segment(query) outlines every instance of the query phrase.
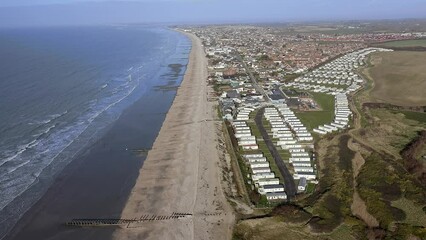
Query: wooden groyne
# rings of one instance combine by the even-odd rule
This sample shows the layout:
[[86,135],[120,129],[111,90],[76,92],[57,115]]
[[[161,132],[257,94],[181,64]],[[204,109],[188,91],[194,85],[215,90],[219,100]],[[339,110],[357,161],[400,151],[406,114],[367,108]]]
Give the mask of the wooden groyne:
[[178,219],[189,217],[193,215],[190,213],[176,213],[174,212],[170,215],[154,215],[146,214],[148,215],[143,215],[138,219],[105,219],[98,218],[90,219],[73,219],[65,224],[68,226],[88,227],[103,226],[126,225],[132,224],[137,223],[135,224],[154,221],[158,221]]

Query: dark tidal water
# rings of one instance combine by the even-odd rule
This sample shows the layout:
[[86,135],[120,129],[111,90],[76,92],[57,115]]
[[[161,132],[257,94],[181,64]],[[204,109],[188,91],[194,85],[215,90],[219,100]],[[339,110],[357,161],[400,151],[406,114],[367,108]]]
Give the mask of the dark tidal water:
[[[186,66],[191,45],[190,40],[179,33],[162,28],[154,28],[134,26],[110,26],[108,27],[84,27],[16,29],[0,30],[0,240],[24,214],[42,197],[68,164],[79,158],[81,162],[78,168],[84,170],[84,158],[100,161],[98,155],[106,159],[112,156],[131,158],[135,156],[124,149],[149,148],[155,139],[167,111],[175,95],[175,87],[179,86]],[[117,176],[125,176],[130,165],[135,169],[131,175],[135,178],[140,162],[110,162],[96,162],[95,166],[93,160],[85,175],[92,176],[95,170],[100,175],[123,166]],[[120,182],[116,182],[116,190],[120,188]],[[97,186],[88,184],[88,190]],[[123,115],[127,116],[122,120],[117,120]],[[131,187],[132,183],[126,183],[127,188]],[[131,181],[124,178],[120,181]],[[104,155],[109,151],[111,155]]]

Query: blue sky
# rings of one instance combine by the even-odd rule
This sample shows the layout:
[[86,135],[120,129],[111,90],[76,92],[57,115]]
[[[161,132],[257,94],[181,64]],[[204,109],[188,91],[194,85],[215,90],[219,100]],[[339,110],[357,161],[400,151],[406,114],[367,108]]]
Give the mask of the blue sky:
[[426,0],[135,0],[131,1],[121,0],[16,0],[0,0],[0,26],[53,25],[108,24],[119,23],[150,23],[154,22],[167,23],[218,23],[299,21],[324,20],[347,20],[413,18],[426,18]]

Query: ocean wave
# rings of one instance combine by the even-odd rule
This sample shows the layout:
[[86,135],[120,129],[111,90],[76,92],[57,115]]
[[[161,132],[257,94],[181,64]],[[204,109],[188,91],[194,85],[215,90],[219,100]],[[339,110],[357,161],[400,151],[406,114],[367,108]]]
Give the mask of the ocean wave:
[[[49,166],[59,155],[79,138],[92,123],[96,119],[103,113],[124,100],[135,91],[140,82],[139,79],[131,84],[124,84],[119,86],[116,90],[124,94],[115,94],[106,98],[101,102],[93,100],[91,102],[92,105],[86,113],[78,118],[73,124],[59,129],[50,134],[47,134],[57,126],[55,125],[50,126],[46,129],[34,140],[22,146],[17,153],[7,159],[8,162],[16,160],[6,166],[0,166],[0,188],[7,187],[7,185],[3,185],[11,179],[18,178],[23,175],[28,174],[29,168],[31,168],[31,174],[33,178],[38,178],[45,168]],[[36,179],[34,179],[24,184],[19,184],[11,188],[20,188],[11,191],[18,194],[11,194],[0,202],[0,210],[28,189]],[[51,115],[49,119],[55,119],[59,118],[61,114]],[[31,150],[31,153],[25,153],[26,150]],[[65,111],[62,115],[66,114]]]
[[22,145],[18,147],[18,150],[12,154],[12,155],[5,158],[1,160],[0,167],[1,167],[8,162],[9,162],[14,159],[18,157],[24,152],[29,149],[37,145],[37,139],[35,139],[27,143]]
[[0,161],[0,167],[4,166],[4,165],[13,160],[21,156],[24,152],[33,148],[39,144],[43,136],[49,133],[52,129],[56,127],[56,124],[53,125],[49,126],[40,133],[32,135],[32,136],[36,138],[34,139],[29,142],[25,144],[21,144],[16,150],[8,151],[11,152],[11,153]]
[[30,164],[30,160],[29,159],[16,165],[12,167],[4,168],[0,169],[2,170],[1,172],[5,171],[5,174],[9,174],[14,172],[20,168],[28,164],[29,162]]
[[68,112],[67,110],[61,113],[56,114],[52,114],[48,116],[49,118],[44,120],[36,121],[34,121],[27,124],[32,125],[42,125],[47,124],[67,114]]

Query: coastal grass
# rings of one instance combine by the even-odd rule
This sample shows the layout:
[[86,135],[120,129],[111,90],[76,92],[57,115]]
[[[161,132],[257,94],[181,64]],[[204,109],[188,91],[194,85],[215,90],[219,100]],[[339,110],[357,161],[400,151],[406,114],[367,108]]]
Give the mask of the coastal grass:
[[424,205],[420,205],[414,202],[403,197],[399,199],[391,202],[391,206],[394,207],[398,208],[404,211],[406,216],[405,220],[401,222],[405,223],[416,226],[421,226],[426,227],[426,213],[423,211]]
[[362,114],[365,115],[367,123],[363,128],[353,133],[356,138],[369,146],[379,152],[391,155],[396,159],[401,158],[400,153],[403,148],[416,137],[418,132],[422,130],[426,127],[426,123],[417,121],[422,119],[408,119],[405,114],[398,111],[395,111],[382,108],[378,109],[365,109]]
[[[341,149],[349,140],[349,136],[340,134],[330,138],[322,138],[317,144],[317,158],[319,159],[320,171],[320,178],[319,183],[310,195],[302,201],[303,206],[311,208],[314,218],[309,224],[313,231],[318,232],[324,232],[331,233],[344,222],[345,218],[351,215],[350,206],[352,202],[353,190],[353,184],[352,169],[350,165],[351,159],[353,152],[345,148]],[[315,186],[308,186],[313,188]]]
[[235,226],[234,231],[233,240],[265,240],[288,239],[304,239],[308,240],[312,239],[326,239],[324,238],[318,238],[315,236],[308,233],[310,232],[305,232],[305,227],[301,224],[296,225],[287,223],[283,221],[280,217],[267,217],[259,219],[251,219],[242,221]]
[[341,225],[331,232],[328,236],[331,239],[337,239],[354,240],[356,239],[354,235],[353,230],[351,226],[347,224],[341,224]]
[[414,120],[420,123],[426,124],[426,113],[424,112],[406,111],[399,111],[393,110],[390,112],[395,113],[401,113],[405,115],[405,118],[412,120]]
[[333,231],[329,233],[315,233],[306,227],[306,219],[302,217],[303,221],[296,220],[289,218],[289,212],[287,215],[267,217],[255,219],[250,219],[241,221],[235,226],[234,231],[233,240],[272,240],[283,239],[326,240],[357,239],[353,236],[356,234],[352,225],[346,224],[342,224]]
[[[359,174],[357,179],[358,185],[358,191],[361,197],[366,203],[368,212],[374,216],[379,222],[380,226],[384,229],[388,229],[393,221],[405,221],[407,216],[410,212],[408,206],[400,208],[402,203],[408,203],[409,200],[411,206],[426,206],[426,197],[424,189],[418,182],[397,163],[377,153],[373,152],[367,159]],[[404,198],[403,201],[398,199]]]

